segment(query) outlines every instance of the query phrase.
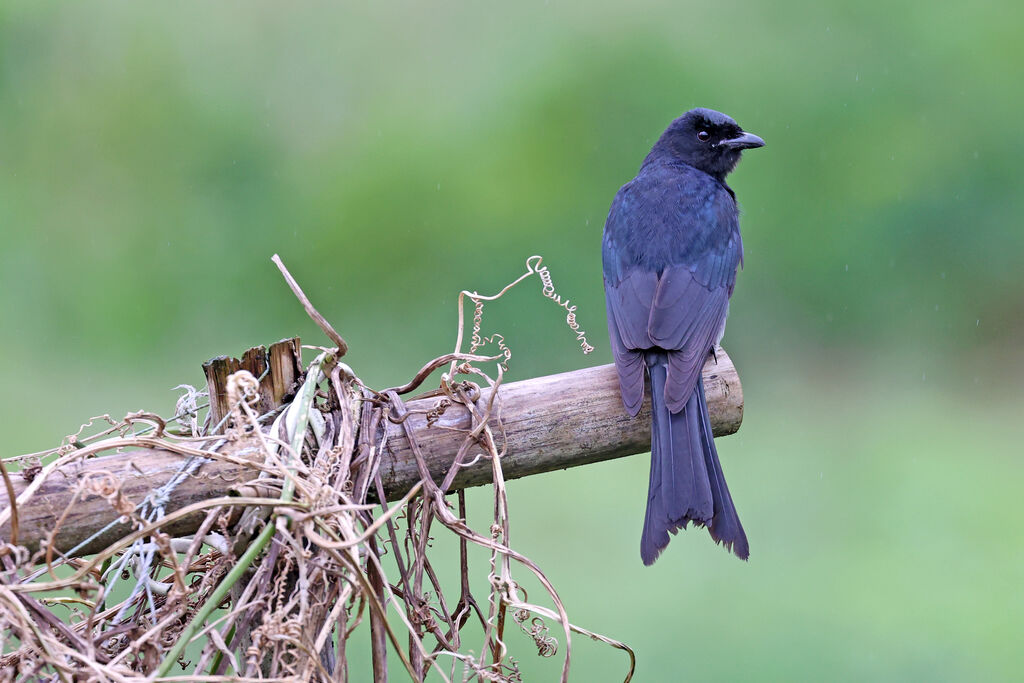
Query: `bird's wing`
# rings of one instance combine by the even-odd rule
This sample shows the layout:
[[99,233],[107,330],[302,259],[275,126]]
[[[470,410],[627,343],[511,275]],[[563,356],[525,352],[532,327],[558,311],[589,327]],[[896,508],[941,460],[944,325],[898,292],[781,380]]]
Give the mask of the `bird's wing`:
[[666,404],[672,413],[683,409],[694,390],[700,373],[709,352],[718,340],[724,327],[728,309],[729,291],[725,286],[709,287],[700,282],[699,274],[678,266],[663,271],[650,309],[649,336],[653,345],[670,351],[668,358],[669,365],[665,385]]
[[680,412],[693,392],[707,354],[720,338],[742,253],[735,202],[721,185],[684,192],[685,182],[666,183],[664,178],[654,178],[646,189],[639,176],[616,197],[606,225],[603,254],[609,329],[624,402],[631,413],[638,409],[643,395],[643,350],[657,348],[669,351],[669,366],[665,389],[666,402],[671,412]]
[[605,277],[607,316],[611,346],[618,375],[623,402],[630,415],[635,416],[640,410],[644,395],[645,362],[641,350],[652,346],[647,330],[650,308],[657,286],[656,274],[637,269],[633,269],[616,283]]

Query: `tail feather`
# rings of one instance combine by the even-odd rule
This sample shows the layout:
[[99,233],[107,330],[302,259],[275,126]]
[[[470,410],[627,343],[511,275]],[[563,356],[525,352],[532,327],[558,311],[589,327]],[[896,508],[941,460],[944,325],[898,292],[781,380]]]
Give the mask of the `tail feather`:
[[669,412],[664,396],[667,360],[665,353],[649,353],[646,357],[652,392],[652,455],[647,508],[641,540],[641,556],[645,565],[653,564],[670,540],[669,534],[685,528],[690,522],[708,528],[712,538],[743,559],[749,556],[747,540],[729,493],[714,444],[702,383],[700,380],[683,410],[677,413]]
[[711,523],[708,527],[709,533],[715,541],[734,553],[740,559],[747,560],[749,556],[749,548],[748,541],[732,500],[714,443],[712,430],[703,387],[703,383],[700,379],[695,392],[699,398],[699,405],[704,458],[708,470],[712,475],[710,479],[714,502],[714,510]]

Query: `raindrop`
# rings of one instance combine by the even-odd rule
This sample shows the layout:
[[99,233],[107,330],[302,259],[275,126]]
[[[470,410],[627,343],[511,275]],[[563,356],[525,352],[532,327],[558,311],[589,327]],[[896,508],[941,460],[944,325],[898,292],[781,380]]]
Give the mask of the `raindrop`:
[[847,263],[844,268],[847,273],[849,270],[849,266]]

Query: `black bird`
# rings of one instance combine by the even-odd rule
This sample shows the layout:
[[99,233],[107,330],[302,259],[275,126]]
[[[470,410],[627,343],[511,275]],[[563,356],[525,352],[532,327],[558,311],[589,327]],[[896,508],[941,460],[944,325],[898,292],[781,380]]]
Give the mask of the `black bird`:
[[722,337],[738,268],[742,263],[742,247],[735,194],[724,180],[738,163],[742,150],[764,146],[762,138],[744,131],[733,119],[717,111],[702,108],[692,110],[672,122],[654,145],[635,178],[620,189],[611,205],[603,236],[603,266],[610,339],[625,409],[635,418],[644,399],[645,376],[650,380],[653,417],[649,493],[641,541],[641,558],[646,566],[654,562],[677,530],[691,523],[707,527],[713,539],[745,560],[750,555],[747,539],[733,504],[714,445],[701,376],[702,365]]

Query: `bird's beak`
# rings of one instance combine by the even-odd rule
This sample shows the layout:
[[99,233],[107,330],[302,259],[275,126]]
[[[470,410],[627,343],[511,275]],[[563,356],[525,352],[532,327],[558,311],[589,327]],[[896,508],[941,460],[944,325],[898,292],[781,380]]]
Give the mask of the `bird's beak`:
[[733,149],[741,150],[761,147],[765,145],[764,140],[758,136],[744,131],[742,134],[734,138],[723,140],[720,145]]

